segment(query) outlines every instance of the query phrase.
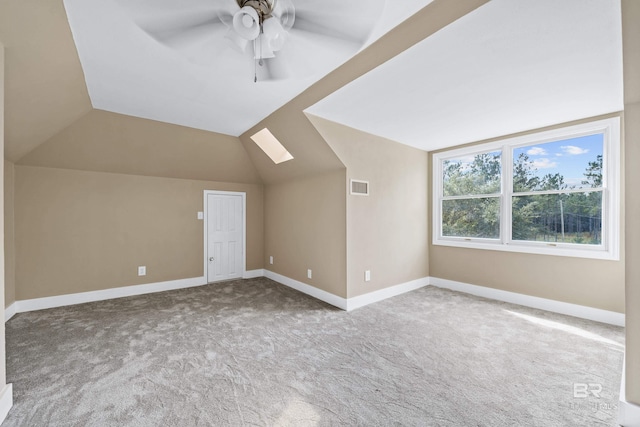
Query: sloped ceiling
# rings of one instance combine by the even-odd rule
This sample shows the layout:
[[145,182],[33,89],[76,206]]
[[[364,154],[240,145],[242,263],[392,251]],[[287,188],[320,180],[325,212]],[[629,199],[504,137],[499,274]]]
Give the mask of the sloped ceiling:
[[[52,164],[60,163],[60,155],[54,155],[55,135],[66,135],[63,130],[77,121],[80,128],[93,116],[85,117],[96,105],[90,98],[76,46],[78,36],[74,42],[63,0],[3,0],[0,4],[0,43],[6,46],[6,98],[5,157],[15,163],[41,144],[47,142],[48,148],[21,163],[45,163],[42,153],[46,151]],[[227,82],[236,78],[237,69],[227,71],[225,78],[207,77],[199,83],[213,85],[224,91],[204,105],[196,99],[191,105],[184,105],[180,100],[185,96],[156,98],[138,90],[137,84],[127,86],[122,80],[122,72],[130,72],[141,77],[139,87],[150,81],[159,82],[154,76],[164,70],[162,66],[145,74],[138,58],[114,64],[112,56],[101,50],[101,46],[93,46],[98,56],[98,66],[113,72],[102,82],[99,75],[93,80],[103,90],[99,94],[111,93],[105,105],[117,111],[117,102],[127,103],[133,98],[139,104],[133,109],[124,108],[120,112],[143,117],[162,118],[166,122],[207,128],[216,134],[225,130],[225,126],[233,126],[231,133],[251,125],[320,77],[322,73],[304,81],[265,83],[258,92],[253,82],[242,80],[242,85],[252,89],[249,98],[237,97],[237,88]],[[375,40],[429,2],[430,0],[381,1],[382,9],[377,11],[382,17],[374,28],[366,44]],[[173,55],[170,71],[177,71],[175,79],[193,83],[193,70],[202,74],[203,70],[181,57]],[[95,26],[100,28],[100,20],[107,21],[108,15],[94,15],[105,7],[110,8],[112,16],[126,14],[117,0],[107,0],[99,3],[89,1],[78,7],[95,6],[91,16],[99,21]],[[148,44],[143,52],[135,51],[144,58],[155,55],[157,49],[161,50],[160,59],[174,54],[162,46],[150,42],[147,34],[141,37]],[[108,21],[114,26],[105,30],[106,36],[116,39],[124,27],[131,29],[132,14],[123,22]],[[172,87],[173,80],[157,83],[155,87],[161,94],[163,87]],[[216,118],[202,127],[192,121],[212,117]],[[165,108],[169,115],[155,117],[152,111]],[[123,49],[134,43],[125,40],[119,47]],[[235,100],[237,107],[231,108],[228,99]],[[79,44],[88,43],[91,49],[91,41],[82,39]],[[118,54],[115,59],[126,59],[126,55]],[[110,49],[118,48],[117,44],[111,43]],[[61,152],[66,152],[66,147],[60,147]]]
[[[239,138],[264,182],[274,182],[344,167],[304,115],[303,111],[370,133],[429,150],[623,109],[619,2],[611,0],[491,0],[434,0],[386,1],[383,18],[368,42],[380,38],[348,61],[306,89],[293,83],[265,84],[277,93],[265,92],[263,98],[278,97],[285,86],[288,101],[278,109],[276,104],[249,114],[257,104],[250,98],[242,99],[240,111],[229,109],[232,118],[222,115],[226,122],[241,123],[235,131],[251,125]],[[87,157],[76,156],[67,163],[62,158],[83,148],[79,142],[62,143],[61,135],[71,137],[101,116],[102,125],[112,120],[100,112],[93,113],[82,70],[61,0],[0,1],[0,40],[6,47],[6,157],[15,162],[46,140],[44,148],[25,159],[23,164],[62,164],[83,162],[96,168],[105,167]],[[168,106],[174,110],[163,121],[193,126],[193,105],[185,107],[178,98],[149,99],[144,91],[136,94],[144,111],[120,111],[148,118],[151,110]],[[275,167],[248,137],[267,126],[294,155],[295,159]],[[160,85],[153,72],[126,61],[121,65]],[[109,84],[116,101],[128,99],[117,84],[118,73],[112,69],[116,81]],[[93,134],[86,146],[113,143]],[[229,93],[216,99],[217,104],[228,107]],[[117,4],[115,0],[106,0],[95,8]],[[140,54],[154,57],[157,52],[150,48]],[[237,119],[255,113],[255,121]],[[385,32],[410,15],[408,19],[389,33]],[[225,81],[210,80],[212,85],[224,85]],[[172,143],[179,145],[184,138],[175,138]],[[210,140],[221,139],[215,131]],[[67,133],[65,127],[77,122]],[[270,115],[255,124],[263,114]],[[141,166],[140,173],[150,173]],[[172,153],[179,149],[165,148]]]
[[428,151],[623,110],[622,38],[620,1],[586,0],[493,0],[363,76],[342,87],[308,109],[312,114]]
[[[392,61],[395,56],[422,40],[431,36],[477,8],[482,7],[489,0],[467,0],[463,1],[435,0],[422,9],[367,48],[296,97],[291,101],[254,126],[239,137],[264,181],[268,183],[282,182],[306,175],[317,174],[345,167],[305,115],[304,110],[347,84],[388,61]],[[294,160],[275,165],[253,142],[249,137],[265,127],[269,128],[294,157]],[[359,106],[366,109],[378,107],[386,101],[381,97],[373,105]],[[392,120],[395,115],[402,114],[402,109],[384,120]],[[381,87],[370,87],[369,89],[375,94]],[[382,82],[383,87],[389,82]]]
[[67,17],[61,0],[2,0],[0,4],[0,41],[5,47],[5,156],[12,161],[16,161],[41,143],[60,131],[91,110],[92,106],[87,91],[83,73],[68,24]]
[[127,174],[238,183],[262,183],[261,179],[246,152],[236,137],[98,110],[93,110],[24,156],[17,164],[24,165]]

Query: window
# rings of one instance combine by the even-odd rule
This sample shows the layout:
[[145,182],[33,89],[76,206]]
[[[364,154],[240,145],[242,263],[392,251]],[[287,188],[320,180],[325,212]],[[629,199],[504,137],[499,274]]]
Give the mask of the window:
[[252,136],[251,138],[267,155],[276,165],[293,159],[294,158],[271,132],[266,127]]
[[619,259],[620,185],[620,118],[614,118],[433,154],[433,188],[433,243],[439,245],[606,259]]

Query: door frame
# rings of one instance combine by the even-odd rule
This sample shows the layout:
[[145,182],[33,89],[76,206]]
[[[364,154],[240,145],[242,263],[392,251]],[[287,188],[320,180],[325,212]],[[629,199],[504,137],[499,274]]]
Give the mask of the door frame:
[[208,195],[234,196],[241,196],[242,200],[242,231],[243,235],[242,242],[242,273],[241,278],[246,275],[246,242],[247,238],[246,231],[246,192],[221,191],[217,190],[203,190],[203,212],[204,216],[203,221],[203,231],[204,249],[203,254],[204,276],[206,283],[215,283],[209,281],[208,274],[208,259],[207,255],[208,249]]

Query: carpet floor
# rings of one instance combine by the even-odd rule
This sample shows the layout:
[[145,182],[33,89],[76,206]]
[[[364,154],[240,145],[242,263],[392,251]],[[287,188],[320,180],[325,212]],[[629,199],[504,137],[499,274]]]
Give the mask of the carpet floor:
[[429,286],[347,313],[264,278],[201,286],[194,288],[17,314],[6,325],[8,382],[14,383],[14,404],[3,426],[316,426],[346,425],[367,426],[615,426],[624,345],[622,328],[493,301]]

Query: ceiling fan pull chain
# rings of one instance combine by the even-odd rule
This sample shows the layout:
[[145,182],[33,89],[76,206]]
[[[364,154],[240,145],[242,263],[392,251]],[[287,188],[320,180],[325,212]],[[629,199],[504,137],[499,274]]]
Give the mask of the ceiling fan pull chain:
[[259,51],[259,59],[258,64],[259,66],[263,66],[263,28],[261,23],[260,27],[260,31],[258,39]]
[[[257,60],[255,57],[256,55],[254,54],[254,83],[258,82],[257,81],[257,63],[256,65]],[[253,43],[253,47],[255,53],[256,47],[256,42],[254,39]]]

